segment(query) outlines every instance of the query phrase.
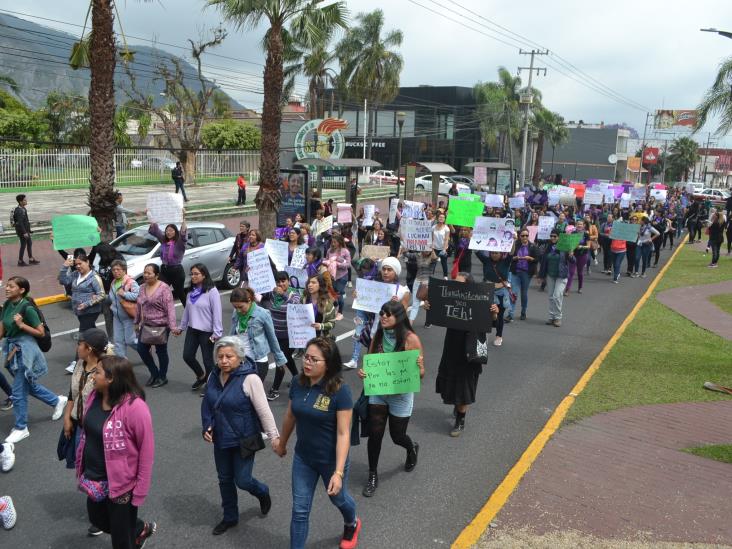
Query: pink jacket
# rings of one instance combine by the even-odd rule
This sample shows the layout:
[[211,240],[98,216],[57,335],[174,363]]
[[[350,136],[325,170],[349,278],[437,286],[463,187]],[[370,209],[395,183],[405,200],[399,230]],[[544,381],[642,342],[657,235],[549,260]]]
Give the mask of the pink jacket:
[[[132,490],[132,504],[138,507],[143,504],[150,488],[154,457],[154,436],[150,411],[144,400],[140,398],[131,399],[128,397],[112,409],[104,429],[104,451],[109,487],[110,498],[119,497]],[[83,458],[86,438],[83,430],[76,456],[76,472],[78,480],[83,471]],[[88,398],[85,407],[85,415],[97,396],[97,392],[93,391]]]

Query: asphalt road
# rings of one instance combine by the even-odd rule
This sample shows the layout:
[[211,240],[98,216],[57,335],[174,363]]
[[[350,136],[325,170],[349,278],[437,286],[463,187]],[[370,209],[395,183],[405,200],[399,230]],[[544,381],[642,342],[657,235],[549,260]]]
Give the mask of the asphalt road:
[[[658,269],[651,269],[649,279],[622,278],[619,285],[610,284],[610,277],[596,272],[586,278],[584,294],[565,297],[563,327],[546,326],[547,295],[531,287],[527,320],[506,324],[503,347],[489,347],[489,363],[479,381],[477,403],[469,409],[464,435],[454,439],[447,436],[452,424],[451,407],[445,406],[433,389],[445,331],[441,328],[423,329],[424,311],[414,324],[426,350],[426,375],[408,431],[420,445],[419,464],[412,473],[403,472],[404,452],[385,437],[380,465],[380,486],[374,498],[363,498],[360,491],[368,473],[365,442],[351,450],[351,474],[348,484],[363,522],[360,548],[416,548],[449,546],[482,505],[639,299]],[[288,547],[291,506],[290,474],[294,441],[290,441],[290,454],[281,460],[269,448],[257,454],[254,476],[269,485],[274,505],[268,517],[260,517],[257,500],[240,491],[240,524],[222,536],[213,537],[210,530],[221,518],[220,502],[211,446],[203,442],[200,435],[200,398],[189,390],[194,375],[182,361],[182,338],[171,338],[169,383],[165,388],[147,391],[156,435],[156,457],[152,488],[140,516],[158,521],[159,530],[146,547],[179,548]],[[85,499],[76,489],[73,471],[65,469],[54,453],[62,423],[49,421],[51,409],[32,399],[29,419],[30,437],[17,445],[17,462],[12,472],[0,476],[0,493],[13,496],[20,517],[14,530],[0,533],[3,548],[108,548],[109,537],[88,538]],[[43,308],[55,337],[52,351],[48,355],[50,372],[42,381],[51,389],[66,394],[70,377],[62,371],[75,350],[71,334],[61,334],[78,326],[66,303]],[[309,547],[337,547],[342,529],[342,519],[319,485],[312,512]],[[282,397],[271,405],[279,424],[286,408],[287,373]],[[362,389],[354,370],[344,374],[355,396]],[[8,433],[12,425],[12,412],[1,412],[0,433]],[[354,329],[350,311],[336,329],[337,336]],[[132,358],[141,381],[148,379],[147,371],[133,351]],[[346,336],[339,344],[346,361],[350,355],[352,340]],[[229,327],[231,308],[224,296],[225,329]],[[480,263],[474,260],[474,271],[477,275]],[[665,249],[663,262],[671,255]]]

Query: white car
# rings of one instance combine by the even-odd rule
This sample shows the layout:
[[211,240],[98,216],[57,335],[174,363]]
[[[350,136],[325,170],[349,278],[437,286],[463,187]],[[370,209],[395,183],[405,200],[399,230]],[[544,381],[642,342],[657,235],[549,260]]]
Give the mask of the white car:
[[[431,192],[432,190],[432,174],[427,174],[422,176],[415,178],[415,190],[421,190]],[[449,194],[453,182],[447,177],[440,175],[439,192],[439,194]],[[458,194],[471,194],[472,190],[469,186],[462,183],[457,183]]]
[[723,189],[707,188],[696,194],[706,197],[712,200],[726,200],[730,195],[730,191]]
[[[395,172],[391,170],[377,170],[369,176],[370,183],[382,185],[383,184],[397,184],[397,176]],[[404,177],[399,178],[401,182],[404,182]]]

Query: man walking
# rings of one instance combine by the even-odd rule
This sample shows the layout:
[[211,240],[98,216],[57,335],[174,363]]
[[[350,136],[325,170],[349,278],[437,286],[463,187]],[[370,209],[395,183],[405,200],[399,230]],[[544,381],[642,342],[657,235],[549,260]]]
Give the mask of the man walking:
[[245,179],[243,174],[239,174],[239,176],[237,180],[238,194],[237,202],[236,206],[246,205],[246,187],[247,183]]
[[26,247],[27,247],[29,260],[28,263],[33,264],[41,263],[33,257],[32,250],[31,228],[26,208],[27,200],[25,194],[20,194],[15,197],[18,205],[13,212],[13,225],[20,242],[18,262],[18,266],[25,266],[28,264],[23,260]]
[[185,202],[189,202],[188,201],[185,190],[184,185],[185,180],[182,166],[179,160],[171,171],[172,178],[175,184],[175,193],[177,194],[180,189],[181,192]]

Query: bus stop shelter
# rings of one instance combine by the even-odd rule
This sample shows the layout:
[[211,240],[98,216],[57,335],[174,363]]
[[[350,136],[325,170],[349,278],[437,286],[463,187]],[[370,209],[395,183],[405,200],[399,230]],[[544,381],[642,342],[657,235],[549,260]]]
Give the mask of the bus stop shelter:
[[488,187],[488,190],[495,193],[504,194],[508,191],[512,197],[516,193],[515,184],[515,177],[510,165],[506,163],[496,162],[473,162],[465,164],[465,168],[471,169],[478,168],[486,168],[486,179],[485,183]]
[[[345,187],[344,202],[351,203],[355,211],[357,211],[357,195],[351,197],[351,188],[350,181],[358,176],[359,172],[366,168],[381,168],[382,164],[374,160],[369,159],[351,158],[331,159],[310,158],[295,161],[293,166],[303,167],[314,166],[318,168],[319,179],[322,175],[322,168],[348,169],[349,173]],[[323,186],[319,184],[319,190]]]
[[[439,186],[440,176],[452,174],[458,172],[453,167],[446,163],[430,162],[416,162],[416,165],[430,172],[432,180],[432,187],[431,196],[432,204],[436,206],[438,204]],[[407,195],[413,197],[414,185],[414,180],[411,183],[411,189],[406,189]],[[409,185],[409,181],[405,184]]]

